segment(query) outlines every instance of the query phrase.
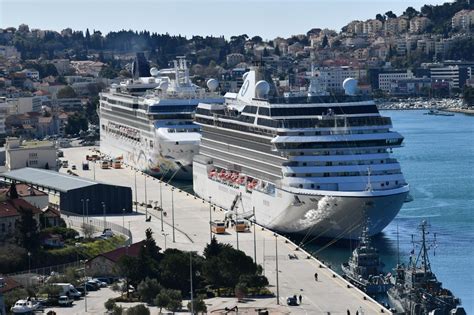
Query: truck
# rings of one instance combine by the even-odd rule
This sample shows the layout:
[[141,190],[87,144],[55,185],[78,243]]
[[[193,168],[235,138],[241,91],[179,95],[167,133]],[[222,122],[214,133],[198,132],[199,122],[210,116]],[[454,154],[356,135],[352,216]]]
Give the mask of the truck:
[[61,291],[59,292],[59,296],[67,296],[75,299],[79,299],[81,297],[81,293],[78,291],[76,289],[72,284],[68,283],[55,283],[51,284],[57,286],[61,288]]

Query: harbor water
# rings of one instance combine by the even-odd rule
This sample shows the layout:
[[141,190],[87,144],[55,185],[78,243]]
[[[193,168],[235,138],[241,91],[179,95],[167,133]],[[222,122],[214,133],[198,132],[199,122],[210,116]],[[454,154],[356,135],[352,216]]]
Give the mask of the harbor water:
[[[390,272],[397,262],[397,228],[399,237],[400,261],[407,264],[412,248],[412,234],[417,238],[420,234],[418,226],[423,219],[431,225],[428,239],[432,240],[436,232],[436,245],[431,246],[430,259],[432,268],[439,280],[459,298],[468,314],[474,314],[474,117],[461,114],[449,117],[445,116],[424,115],[425,110],[411,110],[409,111],[383,111],[382,114],[392,118],[394,129],[405,137],[404,147],[394,150],[394,155],[401,164],[403,172],[410,186],[414,200],[404,205],[395,220],[380,234],[374,238],[374,244],[379,250],[385,265],[385,271]],[[348,241],[340,241],[328,246],[331,240],[316,240],[303,246],[328,263],[336,270],[340,271],[340,264],[348,259],[355,244]],[[297,242],[300,237],[290,236]],[[415,247],[415,253],[418,253],[419,247]]]

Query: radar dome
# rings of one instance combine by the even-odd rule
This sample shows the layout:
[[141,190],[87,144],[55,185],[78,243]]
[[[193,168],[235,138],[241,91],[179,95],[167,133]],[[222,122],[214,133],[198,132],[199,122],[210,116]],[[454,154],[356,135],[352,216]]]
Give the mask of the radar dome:
[[256,83],[255,88],[256,97],[259,98],[266,98],[270,90],[270,86],[268,82],[264,80],[261,80]]
[[218,80],[214,79],[209,79],[207,82],[207,87],[208,87],[210,91],[214,91],[218,88],[219,84]]
[[343,86],[346,95],[353,95],[356,93],[357,85],[357,80],[353,78],[346,78],[343,82]]
[[242,77],[243,81],[245,81],[247,76],[248,76],[249,72],[245,72],[247,73],[244,73]]
[[150,70],[151,77],[152,76],[157,76],[159,72],[159,71],[156,67],[152,67]]

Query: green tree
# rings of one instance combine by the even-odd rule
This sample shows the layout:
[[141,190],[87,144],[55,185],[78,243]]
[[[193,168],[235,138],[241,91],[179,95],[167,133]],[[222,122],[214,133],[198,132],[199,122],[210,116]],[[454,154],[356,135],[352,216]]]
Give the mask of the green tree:
[[83,114],[79,113],[73,113],[75,114],[69,116],[65,130],[66,134],[76,134],[80,132],[81,130],[85,130],[84,131],[88,129],[88,122],[86,118]]
[[78,96],[77,95],[73,88],[71,86],[67,86],[58,91],[57,96],[58,99],[70,98],[74,98]]
[[389,11],[385,13],[385,16],[388,18],[397,18],[397,15],[392,12],[393,11]]
[[128,315],[150,315],[150,311],[148,307],[147,308],[144,304],[140,304],[129,308],[128,309],[126,313]]
[[468,87],[466,86],[463,91],[463,98],[466,105],[470,106],[474,106],[474,88],[472,87]]
[[170,302],[171,299],[168,294],[167,290],[162,290],[156,297],[154,300],[154,305],[155,305],[160,308],[159,312],[160,314],[162,313],[162,309],[167,307]]
[[148,304],[152,304],[157,295],[160,293],[163,288],[160,284],[157,279],[151,279],[147,277],[139,284],[137,289],[142,301],[148,303]]
[[170,300],[166,308],[172,311],[173,313],[178,311],[181,310],[182,306],[182,296],[180,291],[176,290],[167,290],[167,293],[170,299]]
[[104,66],[99,73],[99,77],[111,79],[113,79],[119,76],[119,71],[116,70],[112,67],[108,66]]
[[104,303],[104,307],[105,307],[107,311],[111,312],[116,307],[116,303],[114,299],[110,298]]
[[412,19],[412,18],[417,16],[420,13],[417,10],[412,7],[408,7],[403,13],[407,18],[408,16],[408,19]]
[[35,220],[34,215],[32,209],[20,207],[19,210],[20,216],[19,220],[15,226],[16,232],[16,236],[18,244],[30,252],[35,253],[39,250],[40,246],[39,234],[37,221]]
[[328,38],[326,34],[323,38],[321,46],[322,48],[326,48],[328,45]]
[[191,302],[188,302],[187,307],[189,311],[193,310],[195,314],[196,313],[206,313],[207,311],[207,307],[204,300],[202,298],[198,297],[198,298],[193,299],[193,308],[191,308]]

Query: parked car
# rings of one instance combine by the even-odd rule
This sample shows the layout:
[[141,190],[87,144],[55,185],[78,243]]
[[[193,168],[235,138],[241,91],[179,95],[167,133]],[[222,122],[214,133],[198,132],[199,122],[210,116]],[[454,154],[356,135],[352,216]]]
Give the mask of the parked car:
[[95,281],[91,280],[89,280],[88,279],[87,284],[93,285],[91,286],[94,286],[95,290],[99,290],[101,287],[99,283]]
[[58,300],[59,305],[62,306],[72,306],[73,300],[74,299],[71,299],[67,296],[60,296]]
[[114,235],[113,231],[109,228],[107,228],[103,230],[102,236],[111,237],[115,236]]
[[72,165],[71,169],[72,167],[72,170],[76,170],[77,169],[76,165]]
[[291,296],[287,298],[287,305],[292,306],[298,306],[298,302],[296,296]]
[[103,287],[107,287],[107,282],[102,281],[96,278],[94,278],[91,280],[89,281],[93,281],[97,283],[101,288]]

